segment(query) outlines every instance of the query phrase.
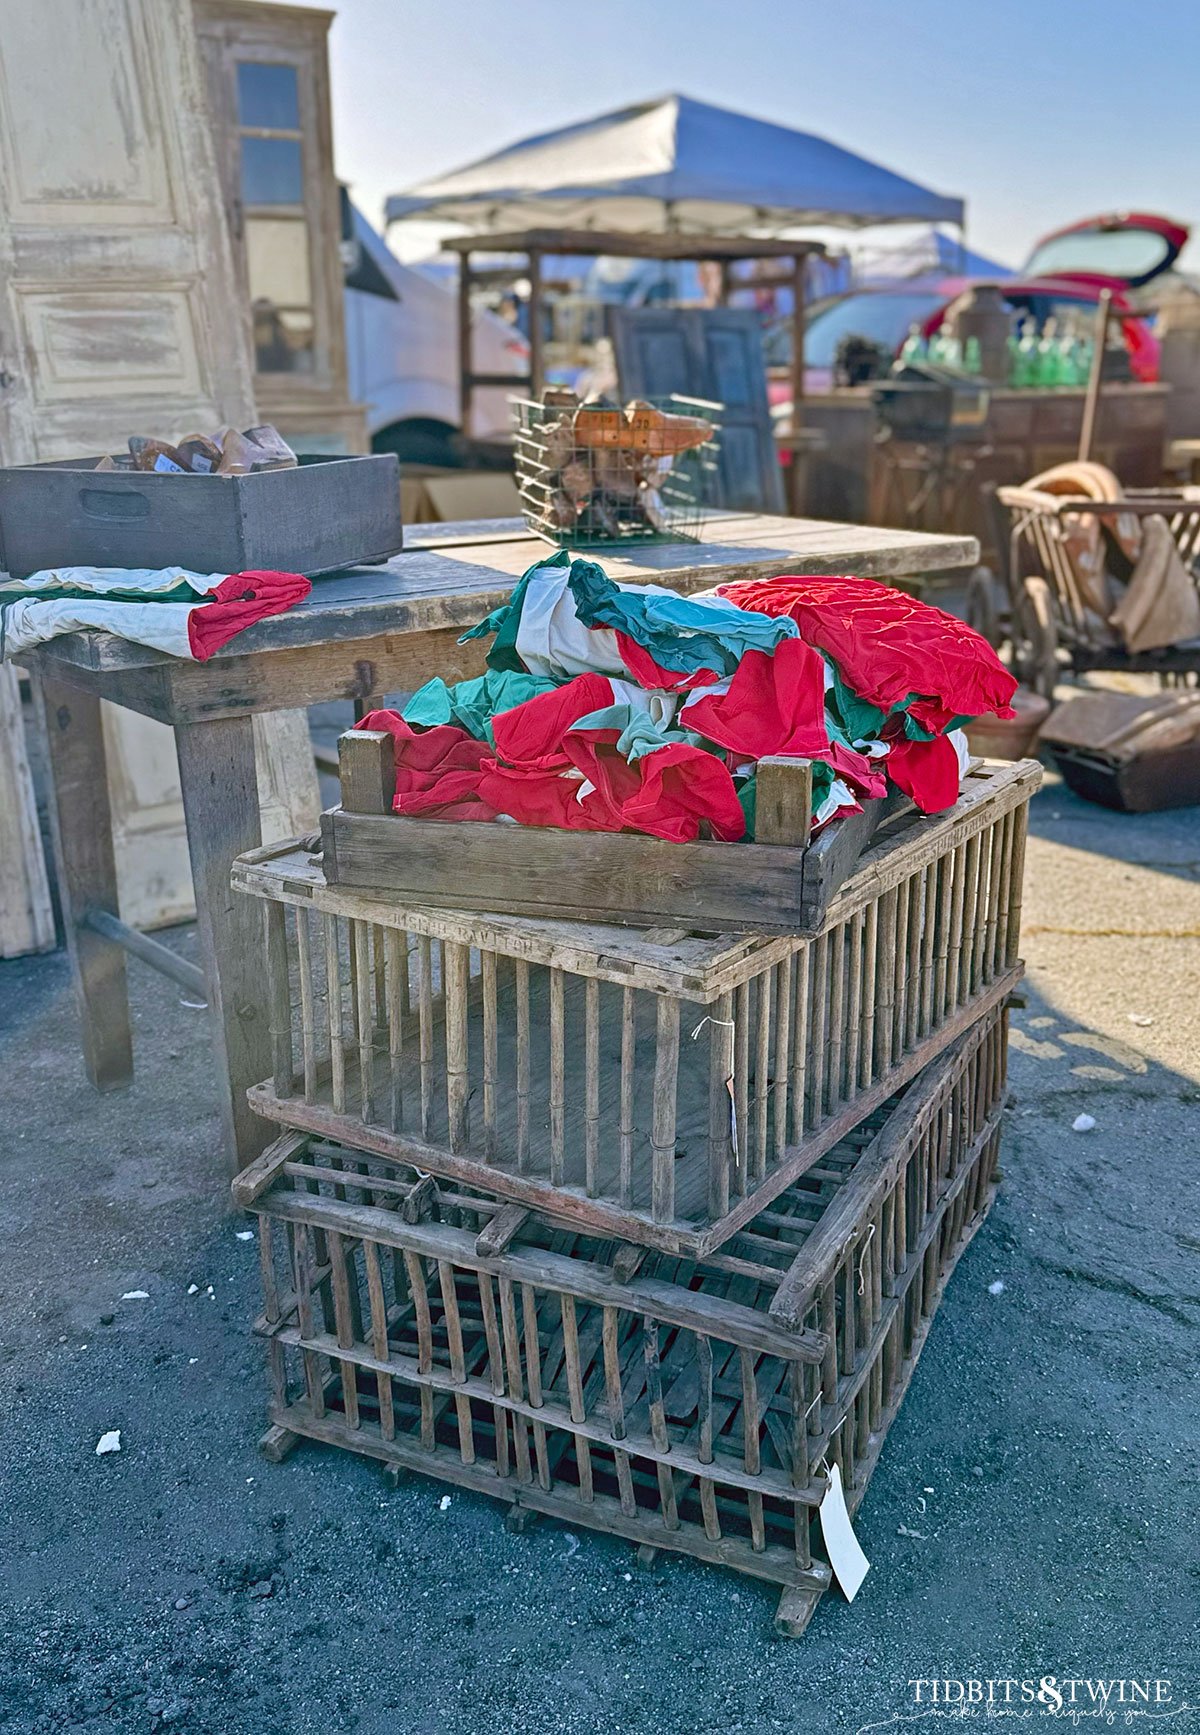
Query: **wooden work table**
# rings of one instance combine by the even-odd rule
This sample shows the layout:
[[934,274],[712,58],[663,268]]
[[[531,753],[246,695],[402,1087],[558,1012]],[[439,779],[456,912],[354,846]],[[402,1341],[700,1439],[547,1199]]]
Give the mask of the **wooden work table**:
[[[455,681],[482,672],[487,641],[458,645],[459,634],[506,600],[524,570],[551,551],[514,520],[413,527],[411,547],[384,565],[319,578],[304,605],[249,628],[206,664],[177,660],[94,630],[63,636],[22,658],[40,691],[46,728],[58,884],[76,984],[86,1070],[97,1089],[119,1088],[133,1076],[124,944],[117,936],[117,895],[100,706],[101,698],[174,727],[224,1131],[231,1162],[243,1166],[267,1143],[272,1129],[248,1110],[246,1089],[272,1072],[259,908],[229,888],[232,859],[262,844],[251,719],[255,713],[342,699],[372,705],[388,694],[411,691],[436,673]],[[707,518],[700,542],[641,547],[601,563],[615,581],[664,582],[685,593],[737,578],[849,572],[886,579],[972,565],[979,556],[974,538],[719,512]],[[154,942],[142,942],[142,954],[154,963]]]

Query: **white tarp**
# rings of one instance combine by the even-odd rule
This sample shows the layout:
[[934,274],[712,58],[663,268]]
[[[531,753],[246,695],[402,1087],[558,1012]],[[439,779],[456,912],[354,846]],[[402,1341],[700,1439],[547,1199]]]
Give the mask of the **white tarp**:
[[648,233],[670,231],[774,236],[812,225],[859,226],[889,222],[963,222],[964,202],[922,186],[827,140],[675,94],[527,139],[463,169],[426,182],[386,202],[387,221],[411,219],[460,225],[470,232],[501,234],[548,226]]

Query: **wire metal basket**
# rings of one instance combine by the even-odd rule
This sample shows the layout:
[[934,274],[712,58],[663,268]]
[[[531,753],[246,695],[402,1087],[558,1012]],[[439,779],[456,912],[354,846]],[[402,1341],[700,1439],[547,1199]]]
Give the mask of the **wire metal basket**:
[[[698,539],[707,501],[712,498],[717,462],[717,436],[723,405],[677,395],[638,402],[623,409],[609,404],[579,404],[568,394],[548,394],[549,402],[514,398],[516,474],[526,523],[534,533],[555,545],[576,548]],[[686,439],[703,441],[676,449]]]

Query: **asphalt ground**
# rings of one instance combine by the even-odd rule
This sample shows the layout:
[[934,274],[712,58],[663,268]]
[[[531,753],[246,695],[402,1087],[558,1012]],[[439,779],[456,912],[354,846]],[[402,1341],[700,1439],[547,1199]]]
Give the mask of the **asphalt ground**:
[[[0,1122],[6,1130],[0,1205],[0,1731],[184,1731],[191,1735],[523,1735],[895,1729],[944,1719],[914,1701],[913,1679],[1169,1679],[1170,1730],[1200,1725],[1200,1587],[1197,1378],[1200,1234],[1196,1179],[1200,1092],[1200,816],[1188,810],[1133,819],[1084,805],[1050,779],[1035,801],[1025,904],[1028,1005],[1013,1016],[1012,1103],[999,1201],[954,1275],[857,1523],[872,1569],[854,1605],[828,1595],[799,1643],[773,1637],[774,1589],[668,1554],[646,1570],[623,1543],[545,1521],[524,1538],[508,1535],[492,1502],[412,1476],[391,1492],[378,1466],[306,1444],[275,1467],[256,1453],[265,1396],[260,1346],[248,1330],[256,1309],[257,1249],[237,1239],[218,1142],[205,1019],[165,980],[130,962],[138,1075],[129,1090],[100,1098],[84,1081],[65,955],[0,964]],[[121,1453],[97,1457],[98,1439],[119,1428]],[[194,930],[177,929],[169,942],[194,958]],[[1045,1698],[1019,1717],[1052,1724]]]

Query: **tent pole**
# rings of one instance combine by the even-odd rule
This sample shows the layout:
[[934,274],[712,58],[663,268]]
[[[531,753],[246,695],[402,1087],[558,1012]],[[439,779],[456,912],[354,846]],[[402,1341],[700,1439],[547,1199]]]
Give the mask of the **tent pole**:
[[533,399],[540,399],[544,386],[542,346],[543,324],[543,291],[541,253],[531,246],[528,253],[529,300],[528,305],[529,331],[528,338],[529,346],[531,385],[530,394]]
[[458,312],[458,345],[460,376],[460,425],[463,438],[470,439],[472,431],[472,402],[473,380],[471,297],[471,253],[465,249],[460,255],[460,270]]
[[795,256],[793,267],[792,362],[792,414],[791,431],[794,441],[788,477],[789,506],[793,516],[801,517],[804,504],[802,484],[806,467],[802,457],[799,439],[803,424],[806,312],[805,302],[807,254],[801,251]]

